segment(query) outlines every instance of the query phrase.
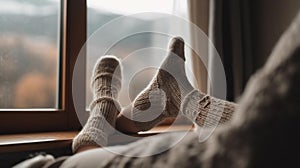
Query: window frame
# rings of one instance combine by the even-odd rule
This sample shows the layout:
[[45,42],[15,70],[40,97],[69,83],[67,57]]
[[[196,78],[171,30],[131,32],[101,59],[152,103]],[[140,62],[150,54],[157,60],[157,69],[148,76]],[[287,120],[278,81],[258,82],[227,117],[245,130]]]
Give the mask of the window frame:
[[[58,83],[59,87],[58,91],[59,103],[58,109],[18,109],[0,110],[0,134],[23,133],[36,132],[59,131],[77,130],[81,128],[81,126],[77,118],[72,97],[72,78],[74,66],[79,52],[86,41],[86,33],[87,25],[86,12],[87,8],[86,4],[86,0],[61,0],[60,32],[59,63],[59,78]],[[85,88],[85,81],[81,81],[79,85]],[[85,59],[82,59],[80,63],[85,66]],[[85,67],[82,72],[85,74]]]

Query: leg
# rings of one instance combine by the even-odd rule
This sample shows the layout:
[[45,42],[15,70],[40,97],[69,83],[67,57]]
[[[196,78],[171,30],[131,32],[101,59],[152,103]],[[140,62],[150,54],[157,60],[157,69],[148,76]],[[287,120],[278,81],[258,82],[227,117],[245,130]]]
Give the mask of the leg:
[[[211,96],[206,95],[201,97],[201,92],[197,90],[194,90],[187,95],[184,99],[181,106],[181,114],[189,119],[197,125],[201,127],[212,127],[225,124],[230,121],[234,113],[238,107],[238,105],[232,102],[215,98]],[[117,118],[116,125],[117,130],[127,133],[136,133],[143,130],[136,126],[136,123],[132,120],[126,117],[127,116],[131,115],[132,111],[132,104],[124,109],[122,111]]]
[[91,110],[89,118],[86,124],[81,131],[75,138],[73,141],[73,150],[75,153],[104,146],[106,145],[108,136],[112,134],[114,130],[116,119],[120,109],[118,102],[116,101],[121,85],[121,73],[120,64],[118,60],[114,57],[110,56],[103,56],[95,65],[92,78],[91,87],[93,94],[93,101],[90,107]]
[[[206,127],[225,123],[230,119],[237,106],[233,103],[229,102],[206,95],[199,91],[195,91],[189,82],[185,73],[185,66],[184,43],[183,39],[178,37],[171,40],[168,55],[162,64],[160,69],[148,87],[142,92],[137,97],[132,104],[121,112],[117,119],[117,129],[123,132],[129,132],[131,133],[148,130],[152,128],[165,118],[170,117],[175,117],[179,114],[182,114],[200,126]],[[198,107],[190,108],[188,110],[185,106],[193,107],[188,103],[188,99],[194,99],[193,102],[197,102]],[[184,109],[179,110],[183,101],[184,105]],[[153,118],[151,121],[141,121],[144,119]],[[156,90],[160,90],[164,91],[165,95],[160,95],[160,91]],[[132,116],[131,120],[125,116]],[[161,102],[166,102],[165,107]],[[151,96],[155,98],[151,101]],[[153,108],[150,111],[149,108]],[[220,118],[219,120],[215,118]]]

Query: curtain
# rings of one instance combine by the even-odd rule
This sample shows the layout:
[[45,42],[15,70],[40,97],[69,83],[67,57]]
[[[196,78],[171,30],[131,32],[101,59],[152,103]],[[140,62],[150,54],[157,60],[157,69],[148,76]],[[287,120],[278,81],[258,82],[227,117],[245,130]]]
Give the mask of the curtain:
[[[208,14],[209,16],[209,0],[189,0],[188,2],[189,18],[191,22],[197,26],[206,34],[208,34],[208,29],[209,19]],[[198,89],[205,93],[207,93],[207,82],[208,77],[207,68],[204,66],[208,64],[208,52],[203,54],[201,57],[205,59],[200,60],[198,56],[195,52],[191,51],[192,70],[195,75]],[[196,38],[195,38],[193,30],[191,30],[191,43],[194,43],[194,46],[199,46],[203,44],[200,44],[201,40]]]
[[[226,99],[232,101],[237,100],[243,91],[246,83],[248,79],[253,72],[252,62],[250,26],[249,10],[248,0],[243,0],[191,0],[189,1],[191,21],[198,25],[200,28],[204,26],[204,30],[207,30],[207,34],[214,46],[209,45],[207,76],[206,80],[207,84],[207,92],[211,95],[219,97],[216,91],[215,93],[212,88],[219,88],[220,80],[218,75],[216,69],[221,67],[216,67],[216,56],[214,52],[211,52],[213,47],[215,47],[222,61],[226,77],[226,90],[227,94]],[[199,68],[194,70],[198,73],[199,69],[204,70],[198,67],[202,64],[196,63],[195,66]],[[207,9],[203,9],[203,4],[208,4]],[[196,21],[198,20],[204,17],[205,19],[201,21]],[[208,23],[204,24],[206,18],[208,19]],[[200,15],[204,15],[208,10],[206,17]]]

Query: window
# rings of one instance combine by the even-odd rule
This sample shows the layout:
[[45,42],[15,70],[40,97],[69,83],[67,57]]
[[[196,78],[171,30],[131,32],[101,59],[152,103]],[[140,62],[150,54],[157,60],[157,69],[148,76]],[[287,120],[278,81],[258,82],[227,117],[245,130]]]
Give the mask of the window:
[[[104,55],[114,55],[122,60],[123,70],[123,76],[122,87],[119,98],[120,104],[124,107],[130,104],[134,99],[148,84],[156,73],[157,69],[166,56],[169,41],[172,37],[170,35],[157,32],[141,32],[152,29],[158,29],[166,32],[171,31],[175,32],[186,31],[190,27],[183,27],[189,25],[180,25],[175,23],[171,15],[175,14],[187,18],[187,2],[172,0],[163,0],[165,1],[155,0],[150,1],[142,0],[130,0],[125,3],[121,3],[117,0],[106,1],[104,0],[87,0],[87,33],[86,56],[86,102],[84,106],[88,110],[90,104],[92,100],[92,94],[90,90],[90,79],[94,65],[97,59]],[[187,69],[188,77],[192,79],[191,69]],[[190,123],[186,120],[182,118],[178,123]],[[189,58],[187,63],[191,65]],[[138,14],[147,12],[149,14]],[[122,34],[122,37],[117,35]],[[187,49],[187,54],[190,54]],[[157,13],[153,15],[150,13]],[[82,111],[85,109],[79,109]]]
[[[168,32],[169,30],[180,29],[179,25],[174,26],[172,22],[172,18],[168,16],[177,12],[181,15],[187,16],[187,2],[183,3],[175,0],[166,0],[162,1],[158,0],[147,1],[143,0],[130,0],[125,3],[121,3],[116,0],[107,1],[103,0],[87,0],[87,35],[88,39],[87,44],[87,67],[86,76],[87,80],[86,87],[87,92],[86,97],[86,109],[92,100],[92,94],[89,85],[93,67],[96,60],[104,53],[107,55],[114,55],[121,59],[123,64],[123,84],[119,99],[120,103],[124,106],[129,105],[136,95],[146,87],[153,77],[157,69],[152,67],[158,67],[165,58],[168,43],[171,38],[169,35],[156,32],[138,32],[141,30],[146,30],[160,26],[162,22],[164,31]],[[137,13],[144,13],[149,11],[149,14],[140,15]],[[118,38],[116,34],[121,34],[125,36]],[[150,12],[163,14],[152,15]],[[110,43],[116,44],[115,45],[108,47]],[[118,28],[114,26],[119,24]]]
[[[81,127],[76,114],[72,94],[73,71],[78,56],[87,39],[97,28],[113,18],[134,13],[147,11],[162,12],[170,14],[178,7],[177,0],[156,1],[141,1],[133,0],[118,6],[112,5],[120,3],[116,1],[76,0],[0,0],[0,105],[0,134],[9,133],[28,132],[74,130]],[[116,47],[111,48],[108,54],[113,54],[122,58],[132,51],[138,48],[155,44],[161,48],[166,48],[170,37],[164,37],[158,34],[146,34],[135,35],[120,41]],[[94,60],[98,58],[97,53],[87,48],[85,59],[81,60],[84,67],[81,75],[88,78],[77,82],[82,89],[82,95],[88,95],[81,98],[84,103],[81,110],[85,110],[90,101],[89,84],[89,78]],[[153,76],[156,69],[151,68],[136,74],[132,81],[133,90],[123,90],[121,101],[122,105],[128,104]],[[136,26],[155,26],[156,21],[165,18],[139,18],[129,17],[129,22],[122,24],[122,32],[132,29]],[[157,65],[164,59],[165,53],[158,51],[158,57],[144,58],[148,55],[140,55],[140,59],[127,60],[128,63],[133,61],[137,64],[142,65],[147,61]],[[166,23],[166,29],[172,28],[169,23]],[[127,65],[125,72],[129,72],[130,64]],[[158,2],[161,9],[155,9]],[[132,93],[129,98],[126,93]],[[93,58],[88,56],[96,54]],[[128,84],[129,80],[123,83]],[[128,79],[125,74],[124,79]]]
[[0,0],[0,7],[0,66],[0,109],[6,108],[10,109],[15,108],[57,108],[58,103],[57,91],[58,93],[58,71],[59,49],[59,28],[60,4],[59,0],[49,0],[45,1],[29,0],[25,1],[17,0]]
[[9,133],[46,131],[74,130],[80,127],[75,115],[72,99],[71,83],[72,79],[72,71],[77,54],[84,43],[86,38],[86,2],[82,0],[68,0],[64,1],[60,0],[0,0],[0,81],[0,134]]

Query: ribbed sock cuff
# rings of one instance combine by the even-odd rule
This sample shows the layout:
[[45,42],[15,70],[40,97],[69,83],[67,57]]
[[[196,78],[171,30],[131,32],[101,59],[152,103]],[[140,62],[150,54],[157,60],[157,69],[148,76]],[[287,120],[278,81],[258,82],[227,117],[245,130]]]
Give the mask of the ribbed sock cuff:
[[208,95],[204,95],[204,94],[197,90],[194,90],[188,94],[183,101],[181,108],[181,110],[182,114],[198,125],[202,127],[212,127],[216,126],[220,124],[223,124],[230,120],[237,106],[235,103],[232,103],[224,100],[218,99]]

